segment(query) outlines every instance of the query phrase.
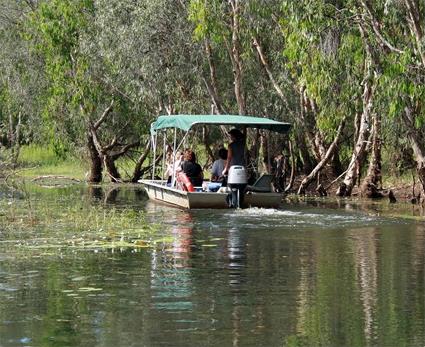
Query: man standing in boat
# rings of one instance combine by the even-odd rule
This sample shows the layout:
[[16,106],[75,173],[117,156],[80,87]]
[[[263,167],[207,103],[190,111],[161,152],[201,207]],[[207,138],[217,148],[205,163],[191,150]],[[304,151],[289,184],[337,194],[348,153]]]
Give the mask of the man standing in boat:
[[228,185],[232,190],[231,196],[229,194],[228,202],[230,207],[238,207],[242,206],[244,193],[247,184],[245,151],[245,137],[241,131],[235,128],[229,131],[232,142],[228,145],[228,152],[226,164],[222,173],[224,176],[228,175]]

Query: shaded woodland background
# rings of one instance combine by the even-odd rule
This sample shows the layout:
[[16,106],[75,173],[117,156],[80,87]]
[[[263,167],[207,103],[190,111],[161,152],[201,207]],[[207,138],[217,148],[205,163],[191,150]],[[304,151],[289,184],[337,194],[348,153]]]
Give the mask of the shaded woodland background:
[[[57,157],[75,156],[84,159],[90,169],[87,178],[88,182],[136,180],[149,172],[151,164],[149,125],[159,114],[244,114],[267,117],[292,123],[294,127],[288,137],[251,130],[248,140],[249,153],[262,171],[273,171],[281,181],[281,189],[303,194],[314,185],[322,195],[332,187],[337,195],[350,196],[355,190],[369,197],[382,196],[382,179],[413,174],[418,183],[416,201],[425,199],[424,77],[425,67],[424,27],[425,4],[418,0],[256,0],[24,0],[0,0],[0,138],[2,167],[16,167],[21,146],[31,144],[52,146]],[[208,155],[202,164],[211,162],[215,151],[223,142],[223,134],[218,130],[200,129],[199,145]],[[124,178],[119,163],[124,157],[133,164],[128,178]]]

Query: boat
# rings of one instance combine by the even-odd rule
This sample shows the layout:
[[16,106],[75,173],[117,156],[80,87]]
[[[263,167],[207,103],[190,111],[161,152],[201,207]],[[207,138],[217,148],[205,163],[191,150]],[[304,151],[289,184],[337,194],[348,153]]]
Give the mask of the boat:
[[[281,122],[266,118],[249,116],[231,115],[167,115],[165,116],[159,116],[157,120],[151,124],[151,139],[153,146],[153,157],[156,158],[156,152],[158,140],[158,136],[163,135],[163,142],[162,179],[157,179],[156,173],[157,167],[154,159],[151,179],[143,179],[139,181],[143,184],[146,191],[150,199],[158,201],[182,208],[187,209],[200,209],[204,208],[215,209],[222,209],[229,208],[228,199],[229,192],[225,189],[221,189],[217,192],[206,191],[202,188],[208,186],[208,182],[202,187],[196,187],[195,191],[188,191],[176,188],[174,184],[167,184],[167,179],[163,177],[165,169],[165,161],[166,131],[172,129],[173,133],[173,151],[174,155],[180,149],[190,130],[197,125],[210,126],[214,125],[219,126],[233,126],[247,128],[262,129],[282,133],[287,133],[291,126],[289,123]],[[244,195],[242,207],[276,208],[281,204],[282,198],[282,194],[271,190],[255,189],[255,184],[253,189],[248,189]],[[183,136],[178,144],[177,139],[178,132],[182,132]],[[173,173],[172,183],[174,183],[175,178]]]

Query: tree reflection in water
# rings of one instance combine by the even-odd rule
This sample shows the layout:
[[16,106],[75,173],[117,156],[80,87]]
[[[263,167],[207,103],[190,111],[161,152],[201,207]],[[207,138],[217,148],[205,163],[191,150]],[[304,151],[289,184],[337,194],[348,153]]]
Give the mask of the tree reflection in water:
[[[124,345],[221,346],[407,346],[422,347],[425,336],[424,274],[425,260],[425,228],[423,223],[404,219],[378,217],[386,207],[374,204],[361,206],[341,201],[327,205],[325,201],[287,205],[284,210],[210,211],[185,211],[145,201],[143,195],[135,198],[138,189],[113,187],[91,187],[85,196],[79,191],[55,190],[37,191],[37,198],[44,201],[47,207],[57,209],[55,224],[18,224],[19,228],[8,233],[0,232],[0,345],[6,347],[22,345],[47,346],[120,346]],[[76,205],[75,213],[92,204],[102,216],[122,208],[135,212],[144,211],[147,221],[162,224],[149,239],[145,239],[146,247],[110,250],[68,247],[66,240],[87,235],[94,238],[103,235],[90,224],[85,230],[77,230],[73,219],[60,219],[63,207]],[[135,213],[129,213],[127,223],[111,225],[111,233],[119,235],[126,228],[137,230],[143,225],[136,225]],[[24,201],[17,200],[11,205],[3,201],[2,212],[13,207],[16,216],[23,216],[18,206],[27,206]],[[65,237],[55,248],[47,249],[43,240]],[[28,247],[24,249],[22,241],[25,237]]]

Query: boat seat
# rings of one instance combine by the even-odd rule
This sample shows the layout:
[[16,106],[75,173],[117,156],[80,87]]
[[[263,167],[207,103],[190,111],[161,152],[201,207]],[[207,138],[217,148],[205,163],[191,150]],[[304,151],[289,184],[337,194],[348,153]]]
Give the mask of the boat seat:
[[262,174],[254,183],[253,185],[248,185],[246,189],[247,192],[264,192],[262,193],[272,192],[272,187],[271,182],[272,184],[273,175],[269,174]]

